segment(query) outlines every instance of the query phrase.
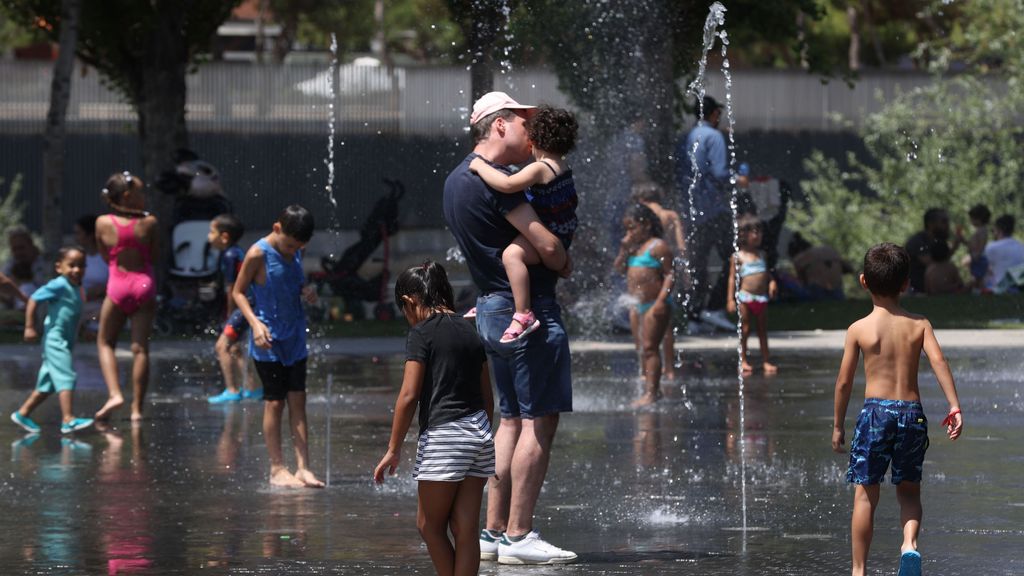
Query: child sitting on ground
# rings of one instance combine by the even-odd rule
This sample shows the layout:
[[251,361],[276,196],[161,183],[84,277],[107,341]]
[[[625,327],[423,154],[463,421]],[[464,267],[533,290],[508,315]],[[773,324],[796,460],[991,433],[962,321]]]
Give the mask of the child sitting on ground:
[[870,314],[850,326],[847,333],[842,361],[835,388],[833,450],[842,453],[845,440],[845,418],[860,355],[863,351],[866,381],[864,406],[858,417],[851,447],[847,481],[856,484],[852,525],[852,575],[864,575],[873,532],[873,520],[879,497],[879,486],[891,462],[891,482],[896,485],[903,534],[899,576],[917,576],[921,575],[921,557],[917,550],[922,511],[920,493],[923,461],[928,444],[927,423],[920,400],[918,381],[919,360],[922,350],[927,356],[949,406],[949,412],[942,423],[951,441],[962,434],[963,421],[953,377],[928,320],[921,316],[908,313],[900,307],[900,294],[908,289],[910,256],[902,247],[884,242],[869,249],[865,256],[860,282],[870,293],[874,307]]
[[[575,146],[578,125],[573,114],[567,110],[541,106],[527,121],[527,133],[533,147],[535,161],[511,176],[493,167],[480,157],[474,158],[469,167],[491,188],[502,193],[516,193],[527,189],[527,196],[540,221],[561,240],[566,250],[570,247],[578,222],[575,213],[578,201],[573,175],[564,158]],[[509,279],[515,306],[514,318],[499,342],[506,343],[516,341],[530,334],[540,326],[531,309],[530,280],[527,266],[541,264],[543,258],[524,236],[520,235],[503,251],[502,260]],[[544,262],[550,269],[562,270],[562,266],[556,267]]]
[[[211,220],[208,241],[211,246],[221,252],[220,267],[226,298],[226,313],[227,319],[215,345],[215,350],[225,383],[225,389],[219,394],[208,398],[208,403],[215,404],[235,402],[245,399],[262,400],[262,390],[255,389],[254,380],[245,368],[246,359],[242,353],[242,343],[240,338],[248,329],[248,324],[240,309],[236,307],[231,292],[245,255],[238,242],[244,233],[244,224],[233,214],[222,214]],[[240,389],[237,378],[246,375],[245,390]]]
[[[491,428],[493,400],[485,352],[474,325],[455,314],[452,290],[442,265],[430,261],[402,272],[395,283],[395,298],[411,327],[407,341],[405,373],[395,408],[388,449],[373,473],[375,482],[383,483],[385,474],[394,475],[401,460],[401,449],[418,402],[420,430],[413,478],[418,481],[418,526],[438,575],[477,575],[481,558],[478,530],[483,488],[488,478],[494,475],[495,459]],[[449,539],[450,529],[454,543]]]
[[674,280],[672,264],[674,256],[668,245],[662,238],[661,223],[653,211],[641,204],[635,204],[628,209],[623,219],[623,228],[627,231],[621,242],[620,250],[613,265],[617,271],[626,273],[628,291],[636,300],[634,310],[639,320],[633,338],[640,342],[645,388],[641,397],[633,403],[634,407],[649,405],[661,398],[660,382],[662,373],[662,360],[658,351],[671,317],[671,293]]
[[55,392],[58,394],[62,416],[61,434],[68,434],[91,426],[94,420],[87,418],[75,418],[73,411],[73,393],[76,381],[76,374],[73,368],[72,353],[77,336],[84,296],[81,284],[85,268],[85,253],[77,247],[64,247],[59,250],[55,266],[58,276],[33,292],[25,309],[24,340],[31,342],[37,340],[39,336],[35,326],[35,314],[38,303],[48,303],[48,309],[44,324],[42,363],[37,377],[36,388],[19,409],[11,414],[12,421],[31,433],[38,433],[41,429],[30,417],[33,410]]
[[741,324],[741,370],[744,375],[752,374],[753,369],[748,359],[748,340],[751,322],[756,319],[764,373],[769,375],[777,373],[777,366],[770,362],[766,320],[766,309],[770,300],[776,296],[777,284],[766,264],[764,253],[761,249],[763,234],[763,223],[755,216],[747,214],[737,220],[737,243],[740,250],[730,257],[729,270],[733,272],[728,277],[727,309],[730,314],[736,313],[738,307]]
[[958,268],[951,260],[951,250],[947,242],[934,242],[930,248],[931,262],[927,267],[925,273],[925,293],[931,295],[960,293],[964,291],[964,285]]
[[[298,205],[291,205],[284,210],[274,224],[271,233],[257,241],[248,251],[233,287],[232,296],[250,326],[250,353],[263,386],[264,402],[263,432],[270,459],[270,481],[272,485],[291,487],[324,487],[323,483],[309,469],[306,406],[306,319],[301,300],[315,302],[315,293],[310,285],[304,288],[305,278],[302,266],[302,249],[311,238],[314,231],[314,219],[309,211]],[[287,405],[289,411],[292,439],[298,468],[293,475],[284,464],[281,440],[282,413]]]

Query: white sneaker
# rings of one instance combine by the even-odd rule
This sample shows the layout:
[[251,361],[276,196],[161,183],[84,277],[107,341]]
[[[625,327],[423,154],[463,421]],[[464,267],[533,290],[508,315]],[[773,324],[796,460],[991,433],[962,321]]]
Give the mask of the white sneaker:
[[498,552],[499,542],[502,538],[502,534],[493,532],[486,529],[482,529],[479,536],[480,554],[481,561],[494,561],[498,559]]
[[576,562],[578,557],[575,553],[558,548],[541,539],[540,534],[536,531],[530,531],[524,538],[516,542],[509,541],[507,535],[503,535],[498,545],[498,564],[524,565],[528,564],[533,565],[567,564]]
[[701,312],[700,317],[701,321],[712,325],[723,330],[730,331],[736,331],[736,323],[729,320],[724,311],[718,310],[714,311],[705,311]]

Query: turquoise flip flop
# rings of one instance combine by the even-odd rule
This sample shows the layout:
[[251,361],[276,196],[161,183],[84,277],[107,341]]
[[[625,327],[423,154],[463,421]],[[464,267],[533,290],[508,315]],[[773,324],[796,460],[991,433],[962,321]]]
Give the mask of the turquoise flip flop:
[[915,551],[908,551],[901,554],[898,576],[921,576],[922,572],[922,565],[920,552]]

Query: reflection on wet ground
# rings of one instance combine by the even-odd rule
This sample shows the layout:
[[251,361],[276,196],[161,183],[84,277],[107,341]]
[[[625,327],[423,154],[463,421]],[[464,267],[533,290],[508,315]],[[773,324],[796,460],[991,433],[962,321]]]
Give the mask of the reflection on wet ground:
[[[382,488],[373,487],[369,474],[387,443],[392,402],[401,380],[401,357],[320,357],[310,364],[310,417],[313,466],[331,481],[327,490],[271,490],[266,482],[267,458],[261,435],[261,405],[254,403],[212,408],[203,398],[220,390],[213,356],[184,356],[156,361],[150,419],[138,428],[119,420],[110,428],[62,439],[57,432],[58,410],[54,401],[37,412],[45,433],[26,439],[14,425],[0,425],[0,438],[9,456],[0,460],[0,498],[8,528],[0,532],[0,561],[4,573],[210,574],[433,574],[415,527],[415,485],[411,478],[412,443],[405,451],[406,466]],[[742,527],[738,403],[734,355],[707,353],[699,370],[689,355],[683,368],[685,387],[668,385],[667,399],[651,411],[634,412],[627,405],[639,390],[633,356],[625,352],[575,354],[576,413],[564,417],[549,475],[538,509],[537,527],[555,543],[579,552],[581,564],[555,568],[513,568],[484,564],[482,574],[836,574],[848,571],[848,526],[852,489],[843,481],[846,459],[829,451],[832,391],[840,350],[785,352],[779,377],[747,379],[747,531]],[[927,571],[944,575],[1023,573],[1024,521],[1024,441],[1018,432],[1024,407],[1019,384],[1024,362],[1018,351],[947,350],[961,390],[967,425],[966,438],[953,444],[943,439],[937,424],[946,407],[929,371],[922,374],[926,410],[932,417],[932,445],[925,464],[923,552]],[[878,573],[894,573],[900,540],[894,490],[886,486],[877,520],[872,566]],[[36,355],[16,354],[0,356],[0,399],[8,412],[16,408],[35,381]],[[98,371],[83,361],[77,405],[83,415],[101,406],[104,394]],[[330,399],[326,393],[327,374],[332,375]]]

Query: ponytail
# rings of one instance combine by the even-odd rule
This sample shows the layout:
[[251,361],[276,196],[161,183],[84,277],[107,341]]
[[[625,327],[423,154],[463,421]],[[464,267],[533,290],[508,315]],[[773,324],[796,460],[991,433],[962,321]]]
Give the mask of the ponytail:
[[124,194],[130,190],[138,191],[142,189],[143,185],[142,180],[128,171],[113,174],[109,177],[105,186],[101,191],[102,198],[111,208],[114,212],[128,216],[137,217],[144,217],[149,215],[147,211],[133,209],[125,207],[121,203]]
[[454,302],[453,291],[444,268],[437,262],[427,260],[421,265],[410,268],[400,274],[396,280],[395,289],[395,300],[400,304],[403,296],[416,297],[423,306],[432,309],[441,309],[454,310]]

